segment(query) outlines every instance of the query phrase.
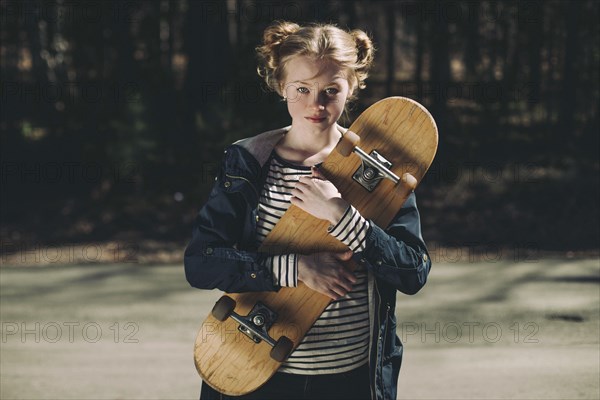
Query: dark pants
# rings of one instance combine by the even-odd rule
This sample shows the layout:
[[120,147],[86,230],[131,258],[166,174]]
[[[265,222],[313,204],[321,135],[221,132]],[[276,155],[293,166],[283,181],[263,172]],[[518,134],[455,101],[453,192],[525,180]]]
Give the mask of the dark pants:
[[254,392],[247,395],[236,397],[222,395],[203,383],[200,400],[226,400],[230,399],[251,400],[280,400],[284,399],[337,400],[367,400],[371,399],[368,364],[353,370],[345,373],[317,375],[301,375],[281,373],[277,373],[263,386]]

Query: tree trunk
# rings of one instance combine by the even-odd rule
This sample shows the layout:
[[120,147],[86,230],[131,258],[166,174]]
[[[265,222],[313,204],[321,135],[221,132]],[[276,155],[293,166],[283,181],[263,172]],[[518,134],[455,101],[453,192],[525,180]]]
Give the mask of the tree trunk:
[[423,96],[423,86],[422,77],[424,49],[424,36],[425,22],[419,19],[420,18],[415,18],[416,22],[416,59],[415,76],[415,80],[417,88],[417,99],[420,103],[424,101]]
[[[581,2],[573,2],[566,5],[566,29],[564,63],[562,79],[561,98],[561,113],[559,130],[554,137],[561,138],[572,136],[574,133],[574,115],[577,109],[576,86],[578,84],[577,74],[575,70],[575,63],[577,62],[578,46],[578,21]],[[565,140],[556,140],[557,145]],[[573,143],[573,139],[566,142]]]
[[528,7],[534,7],[527,13],[531,20],[528,24],[528,31],[529,81],[531,88],[529,95],[529,108],[540,102],[541,82],[541,53],[543,41],[543,31],[544,9],[540,1],[529,2]]
[[387,15],[387,62],[386,97],[392,96],[393,92],[393,87],[395,79],[395,71],[396,67],[395,54],[395,32],[396,28],[395,19],[395,9],[394,2],[388,2],[385,8]]
[[[222,135],[221,126],[222,122],[214,111],[224,107],[222,90],[230,75],[232,61],[228,33],[226,0],[220,0],[216,2],[207,3],[192,1],[188,3],[184,42],[184,46],[189,57],[185,81],[185,105],[184,130],[195,138],[197,129],[196,123],[198,115],[203,119],[206,130],[201,134],[205,136],[200,138],[204,148],[208,142],[217,143]],[[188,137],[185,141],[187,145],[192,138]]]
[[479,44],[479,21],[480,3],[476,2],[477,3],[468,3],[469,12],[468,14],[471,18],[467,23],[465,31],[466,37],[466,46],[464,54],[465,73],[466,81],[471,82],[477,80],[477,64],[480,59]]
[[[447,132],[448,125],[447,112],[447,92],[450,79],[449,51],[448,40],[449,33],[448,28],[448,22],[446,18],[440,18],[436,21],[432,21],[432,31],[431,64],[430,82],[432,86],[431,91],[433,97],[432,102],[432,113],[437,123],[440,132]],[[447,136],[444,134],[440,136],[440,146]],[[437,9],[442,9],[439,4]]]

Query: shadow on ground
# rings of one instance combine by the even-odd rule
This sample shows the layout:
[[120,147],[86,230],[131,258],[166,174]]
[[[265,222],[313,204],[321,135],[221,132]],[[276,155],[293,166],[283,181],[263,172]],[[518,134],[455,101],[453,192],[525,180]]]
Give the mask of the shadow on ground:
[[[406,346],[399,387],[399,399],[560,399],[569,398],[598,399],[600,395],[597,377],[600,373],[599,321],[600,305],[600,266],[597,259],[530,259],[526,262],[435,262],[427,287],[415,296],[399,295],[397,304],[398,334]],[[192,345],[201,321],[219,295],[218,291],[200,291],[190,288],[184,278],[182,265],[89,265],[32,268],[3,267],[0,272],[2,338],[1,347],[0,398],[5,399],[197,399],[200,382],[192,362]]]

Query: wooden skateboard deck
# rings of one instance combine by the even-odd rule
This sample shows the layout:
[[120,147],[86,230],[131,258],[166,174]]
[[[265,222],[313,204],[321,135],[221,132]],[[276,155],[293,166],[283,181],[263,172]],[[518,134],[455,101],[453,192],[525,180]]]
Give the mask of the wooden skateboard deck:
[[[388,169],[402,179],[396,184],[384,178],[371,192],[352,178],[362,164],[361,159],[356,153],[345,156],[334,150],[321,165],[320,170],[339,190],[343,198],[352,204],[363,216],[383,228],[387,227],[415,186],[422,179],[432,162],[437,149],[438,137],[437,128],[433,119],[427,110],[417,102],[404,97],[389,97],[374,104],[362,113],[348,129],[360,137],[359,147],[368,153],[375,150],[393,165]],[[238,329],[239,323],[230,317],[221,322],[211,314],[204,321],[195,342],[194,355],[196,367],[203,380],[219,392],[233,396],[247,394],[262,386],[277,370],[281,364],[270,356],[271,346],[263,340],[257,344]],[[266,292],[227,294],[235,303],[235,313],[245,317],[259,301],[278,315],[268,333],[275,341],[282,336],[289,338],[295,348],[331,301],[329,297],[315,292],[300,282],[297,288],[282,288],[277,292]],[[347,247],[327,232],[328,221],[318,219],[292,205],[263,242],[259,251],[272,254],[297,253],[306,254],[323,251],[346,251]]]

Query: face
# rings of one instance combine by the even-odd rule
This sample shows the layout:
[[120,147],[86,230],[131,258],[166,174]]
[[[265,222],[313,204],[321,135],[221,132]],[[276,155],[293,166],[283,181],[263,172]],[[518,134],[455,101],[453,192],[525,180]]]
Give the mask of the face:
[[292,59],[287,63],[285,81],[282,87],[282,93],[287,100],[288,110],[292,118],[292,126],[297,129],[316,131],[323,131],[332,127],[340,117],[344,109],[346,101],[351,89],[348,80],[345,76],[344,71],[331,62],[321,61],[316,61],[308,57],[300,56]]

